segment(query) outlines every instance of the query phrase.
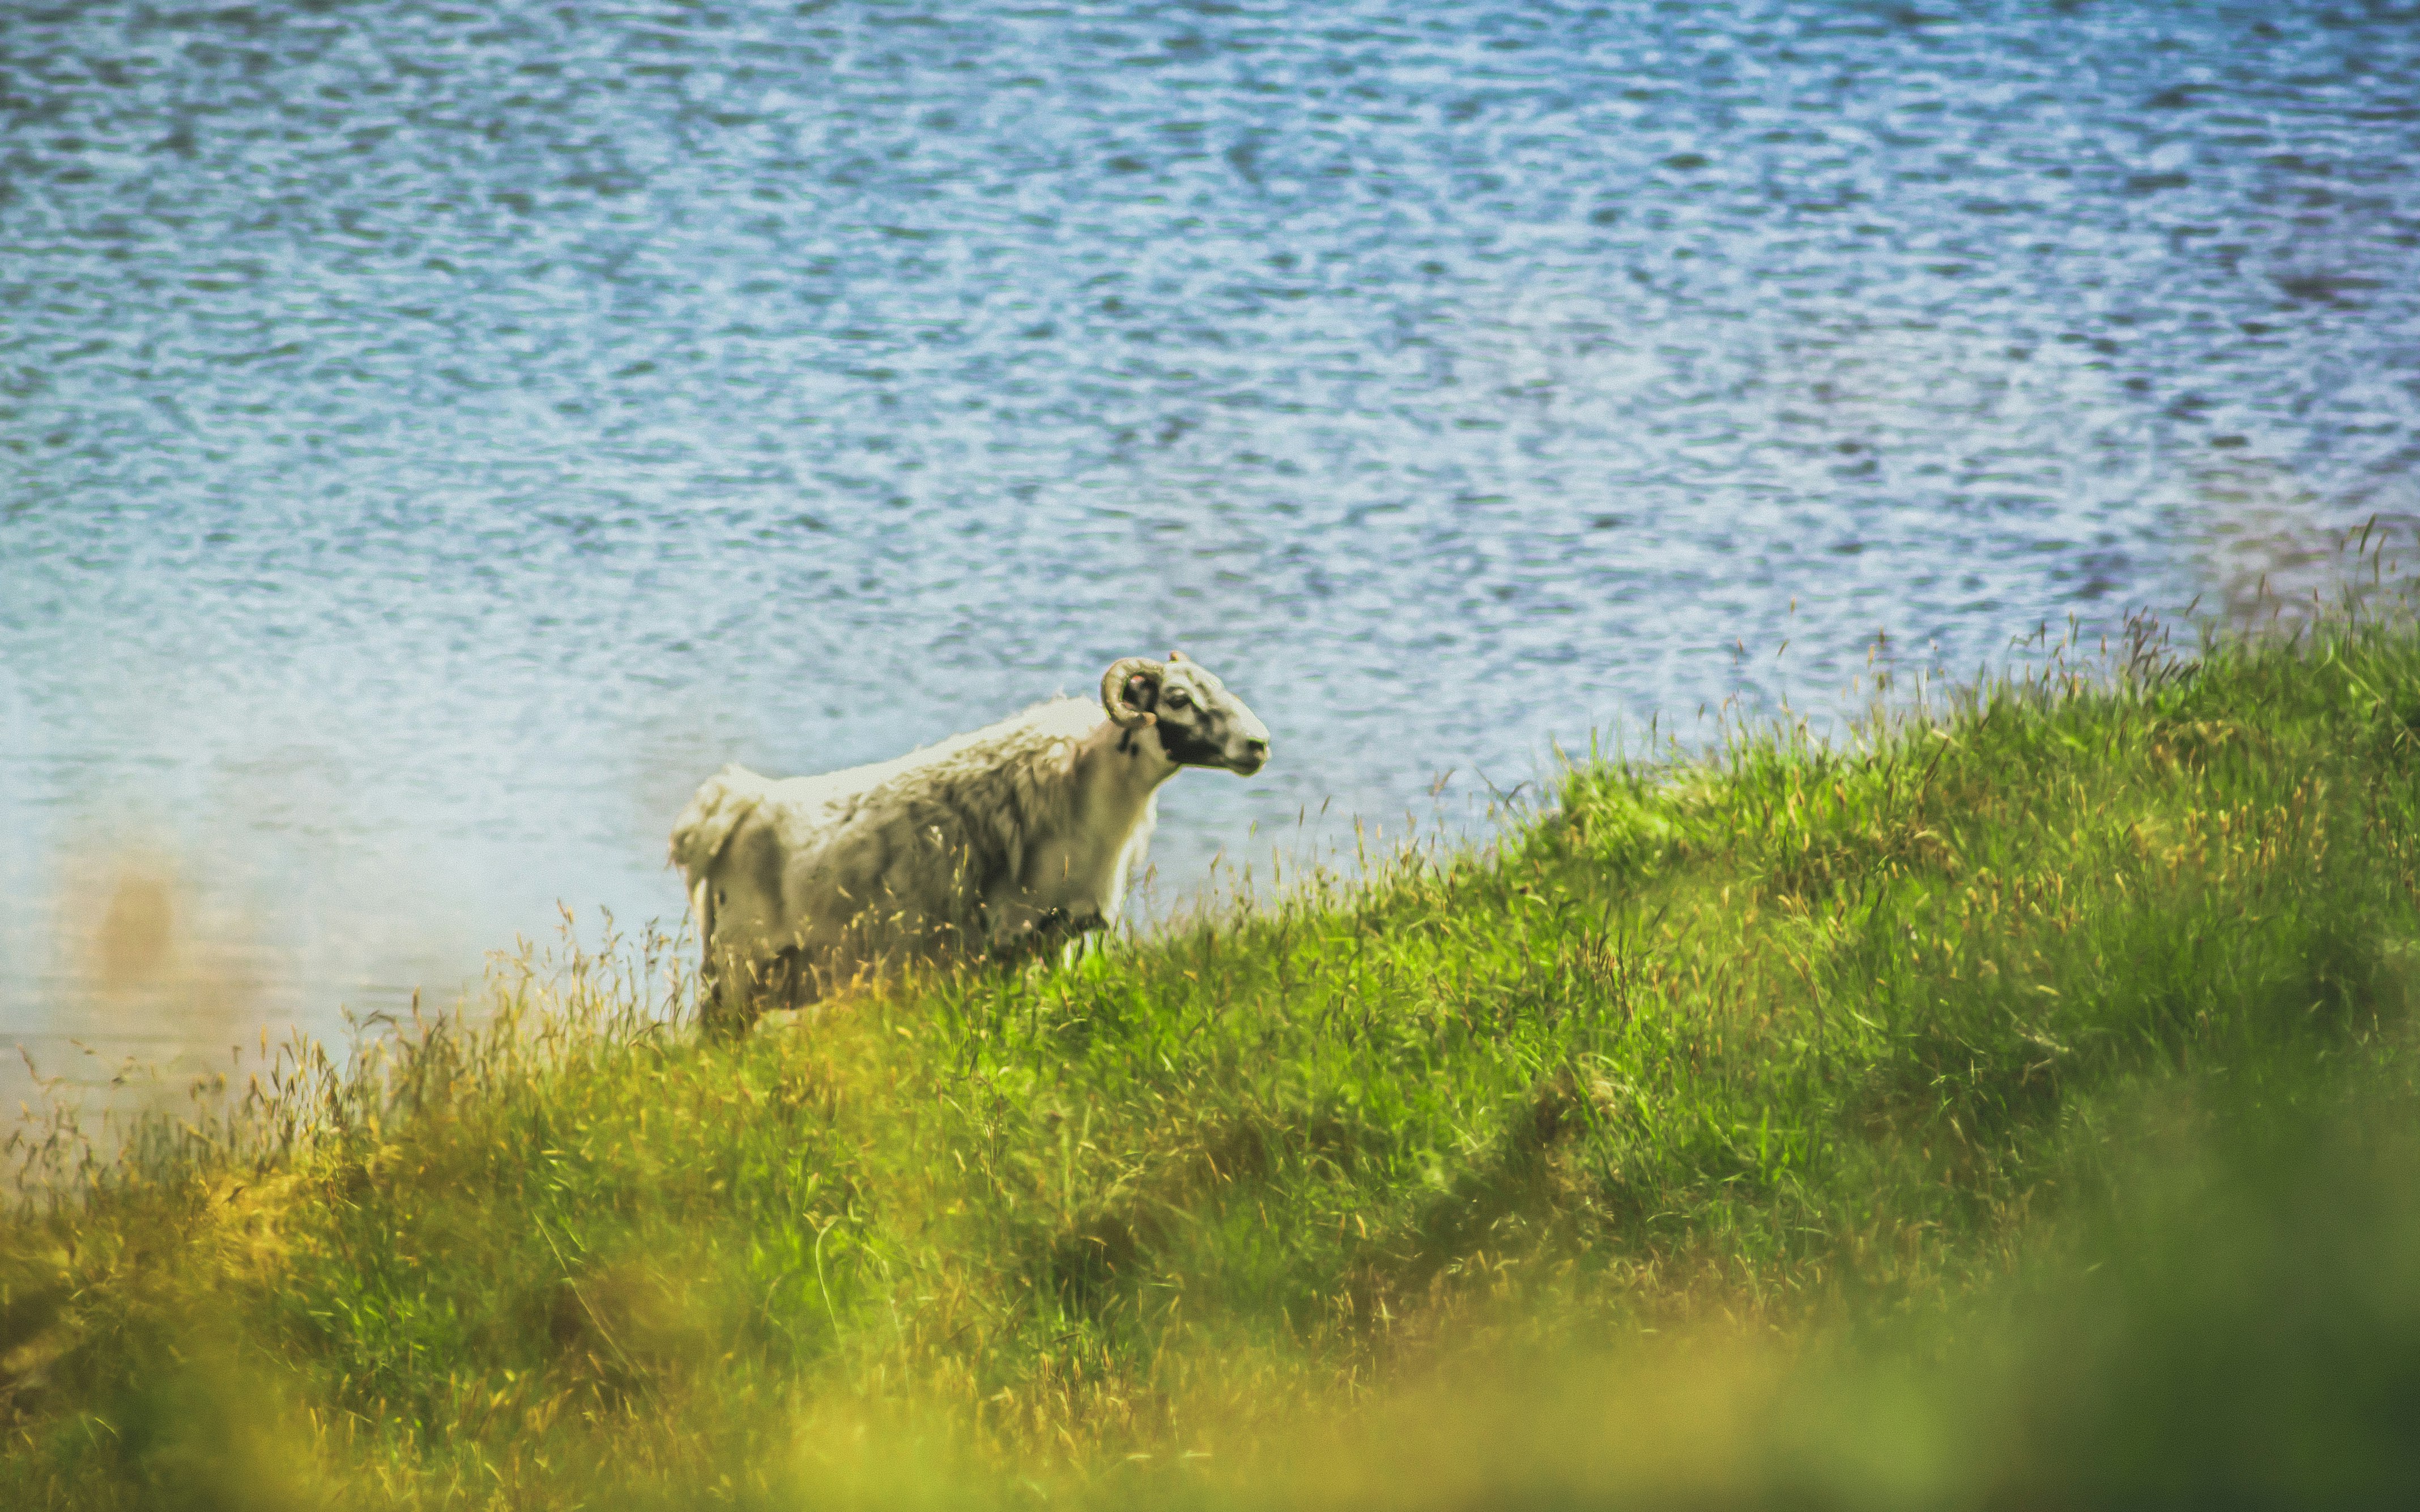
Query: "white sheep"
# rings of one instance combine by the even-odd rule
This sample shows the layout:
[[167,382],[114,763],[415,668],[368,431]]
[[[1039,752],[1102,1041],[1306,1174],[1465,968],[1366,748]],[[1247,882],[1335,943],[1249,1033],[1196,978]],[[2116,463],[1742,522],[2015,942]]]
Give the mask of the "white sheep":
[[687,885],[715,995],[738,983],[799,1002],[887,959],[1016,950],[1114,923],[1156,825],[1157,789],[1185,766],[1217,766],[1249,776],[1264,764],[1270,745],[1264,724],[1209,671],[1172,651],[1167,663],[1123,657],[1103,674],[1100,703],[1063,697],[884,763],[777,781],[732,764],[703,784],[675,824],[669,850]]

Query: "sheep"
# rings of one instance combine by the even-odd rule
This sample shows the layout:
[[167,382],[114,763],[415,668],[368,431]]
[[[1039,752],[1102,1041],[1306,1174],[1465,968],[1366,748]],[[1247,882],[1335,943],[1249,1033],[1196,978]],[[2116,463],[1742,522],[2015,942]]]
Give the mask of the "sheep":
[[669,859],[682,872],[700,937],[709,1011],[730,1011],[725,986],[754,986],[797,1005],[871,970],[886,959],[1014,954],[1115,924],[1156,824],[1158,788],[1187,765],[1255,774],[1269,757],[1269,733],[1256,715],[1207,670],[1174,651],[1165,663],[1135,656],[1116,660],[1102,676],[1099,702],[1063,697],[889,761],[821,775],[774,780],[732,764],[702,784],[673,827]]

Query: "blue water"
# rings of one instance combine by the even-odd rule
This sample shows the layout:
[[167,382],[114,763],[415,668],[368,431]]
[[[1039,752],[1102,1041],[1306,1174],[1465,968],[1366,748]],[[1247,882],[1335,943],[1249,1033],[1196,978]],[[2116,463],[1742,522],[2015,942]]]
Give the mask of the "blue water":
[[[679,911],[660,837],[689,787],[726,759],[787,772],[867,761],[1092,681],[1112,656],[1183,646],[1253,702],[1278,738],[1263,777],[1187,776],[1165,797],[1157,892],[1181,898],[1229,855],[1377,817],[1515,782],[1594,730],[1700,730],[1699,708],[1833,710],[1869,661],[1965,673],[2045,620],[2103,626],[2135,605],[2241,611],[2262,575],[2287,582],[2348,522],[2420,517],[2420,9],[2316,5],[1078,6],[308,4],[185,10],[8,0],[0,42],[0,1031],[82,1080],[122,1054],[189,1062],[275,1025],[448,995],[490,949],[604,903],[629,922]],[[94,939],[132,918],[167,937],[123,959]]]

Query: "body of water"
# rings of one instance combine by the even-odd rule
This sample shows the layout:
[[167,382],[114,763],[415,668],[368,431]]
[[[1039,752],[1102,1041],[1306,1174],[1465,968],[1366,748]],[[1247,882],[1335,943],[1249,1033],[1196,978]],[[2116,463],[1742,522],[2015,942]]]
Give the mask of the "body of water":
[[1277,737],[1263,776],[1187,775],[1166,793],[1157,858],[1163,901],[1328,806],[1308,834],[1522,779],[1592,730],[1831,705],[1869,656],[1969,673],[2042,621],[2106,624],[2133,606],[2235,605],[2343,524],[2420,510],[2420,10],[2345,5],[1079,5],[851,3],[499,7],[368,0],[176,9],[100,1],[0,14],[0,1033],[80,1080],[124,1056],[199,1065],[257,1030],[450,995],[490,949],[603,904],[629,922],[679,914],[662,836],[693,783],[728,759],[783,774],[872,760],[1094,681],[1110,657],[1182,646],[1253,702]]

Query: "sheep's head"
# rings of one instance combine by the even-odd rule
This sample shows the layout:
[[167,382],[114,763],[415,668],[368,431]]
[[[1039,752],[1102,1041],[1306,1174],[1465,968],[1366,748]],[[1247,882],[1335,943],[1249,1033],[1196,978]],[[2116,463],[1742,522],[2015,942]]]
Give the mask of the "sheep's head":
[[1100,693],[1109,719],[1130,732],[1156,731],[1166,758],[1180,764],[1221,767],[1248,776],[1261,769],[1269,753],[1268,731],[1256,715],[1216,676],[1176,651],[1164,663],[1136,656],[1119,659],[1105,673]]

